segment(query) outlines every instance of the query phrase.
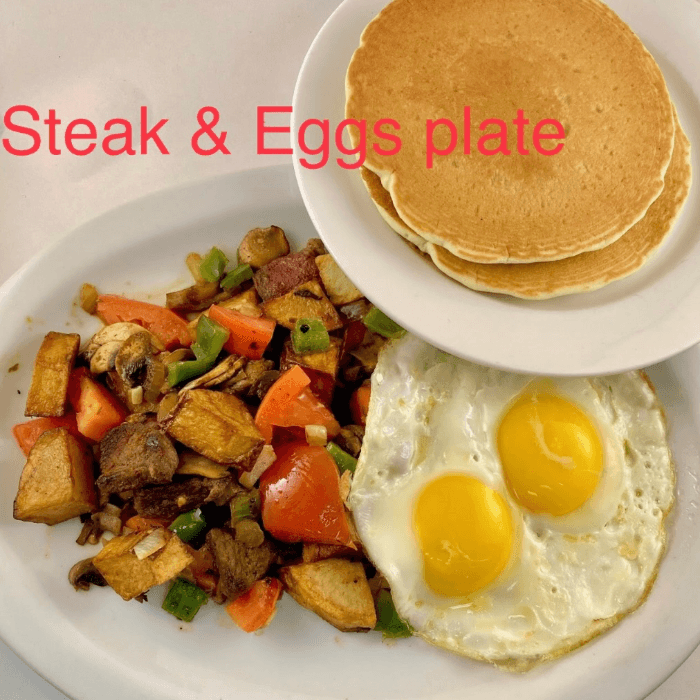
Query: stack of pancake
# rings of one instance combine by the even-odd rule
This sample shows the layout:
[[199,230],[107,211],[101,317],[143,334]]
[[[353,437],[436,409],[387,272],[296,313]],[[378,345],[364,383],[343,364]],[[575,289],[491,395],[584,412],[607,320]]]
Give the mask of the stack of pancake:
[[[663,243],[678,216],[691,186],[690,144],[681,127],[659,67],[641,41],[619,17],[598,0],[394,0],[366,27],[346,77],[346,117],[367,122],[367,151],[362,178],[378,210],[393,229],[428,256],[441,271],[470,288],[536,299],[592,290],[637,271]],[[432,169],[426,164],[426,122],[449,118],[460,131],[456,147],[449,155],[435,156]],[[555,119],[564,126],[564,148],[555,155],[542,155],[533,148],[533,127],[543,119]],[[482,120],[495,118],[507,122],[509,154],[483,155],[472,145],[493,128],[479,129]],[[393,155],[381,155],[390,146],[373,134],[372,124],[390,118],[400,125],[401,150]],[[525,131],[529,154],[519,154],[514,120],[519,109],[530,122]],[[471,107],[471,153],[466,155],[461,131],[465,107]],[[450,132],[444,126],[435,130],[436,144],[445,151]],[[350,129],[353,142],[359,144],[360,130]]]

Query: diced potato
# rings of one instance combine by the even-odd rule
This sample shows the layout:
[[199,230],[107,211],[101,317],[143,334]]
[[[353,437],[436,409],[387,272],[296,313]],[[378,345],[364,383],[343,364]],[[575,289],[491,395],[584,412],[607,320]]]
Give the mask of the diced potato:
[[314,258],[319,271],[323,285],[331,301],[335,306],[339,306],[353,302],[363,297],[362,293],[357,289],[330,254],[326,254]]
[[334,337],[330,337],[330,346],[326,351],[315,353],[299,354],[295,353],[290,338],[285,341],[280,361],[280,369],[284,371],[295,365],[302,366],[311,380],[310,390],[324,403],[329,405],[333,396],[339,367],[342,345],[342,341]]
[[249,231],[243,239],[238,250],[238,259],[241,264],[248,264],[255,269],[262,267],[276,258],[286,255],[291,251],[284,232],[281,228],[273,225],[267,228],[256,228]]
[[27,416],[57,417],[65,415],[67,403],[68,381],[74,366],[80,343],[80,336],[76,334],[67,334],[55,332],[50,332],[45,336],[36,358],[31,385],[28,393],[25,414]]
[[304,563],[285,567],[280,570],[280,577],[290,595],[301,605],[311,610],[341,631],[367,631],[376,625],[376,615],[374,603],[363,566],[360,562],[353,562],[344,559],[332,558],[310,563]]
[[176,473],[183,475],[196,475],[213,479],[222,479],[232,474],[226,466],[213,461],[201,455],[191,452],[183,452],[180,456],[179,464]]
[[137,544],[151,534],[155,530],[147,530],[112,538],[93,559],[93,564],[113,589],[125,600],[129,600],[147,591],[152,587],[164,583],[177,575],[194,561],[185,544],[176,536],[164,529],[167,542],[165,546],[150,556],[140,560],[133,550]]
[[95,286],[89,283],[84,283],[81,287],[79,293],[79,299],[80,307],[86,312],[92,315],[95,314],[98,300],[98,291]]
[[295,353],[290,338],[285,342],[280,362],[280,366],[283,371],[290,368],[294,365],[299,365],[305,368],[309,368],[329,375],[335,379],[338,373],[342,341],[338,338],[330,337],[330,346],[327,350],[320,352],[300,354]]
[[92,453],[65,428],[56,428],[42,434],[33,446],[21,475],[17,496],[14,503],[13,515],[15,519],[53,525],[85,513],[94,512],[97,508],[94,480]]
[[318,281],[313,280],[302,284],[283,296],[272,298],[262,303],[264,313],[281,325],[291,330],[299,318],[316,318],[321,320],[327,330],[331,331],[342,327],[343,323]]
[[253,466],[264,444],[264,440],[254,423],[253,418],[245,404],[235,396],[221,392],[202,389],[194,389],[185,393],[163,423],[168,434],[197,452],[216,462],[224,464],[234,464],[240,468],[250,470]]
[[195,284],[205,284],[206,282],[201,274],[200,268],[202,260],[202,256],[195,252],[190,252],[186,258],[186,264],[194,280]]
[[238,311],[246,316],[255,317],[260,317],[264,314],[259,304],[260,300],[254,287],[251,288],[219,304],[221,307]]

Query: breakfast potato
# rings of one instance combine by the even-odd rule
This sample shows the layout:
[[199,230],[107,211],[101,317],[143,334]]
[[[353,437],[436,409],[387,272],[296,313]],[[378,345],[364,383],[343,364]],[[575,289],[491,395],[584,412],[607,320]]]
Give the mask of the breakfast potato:
[[234,395],[206,389],[194,389],[186,392],[171,412],[165,418],[161,424],[169,435],[202,455],[218,463],[231,464],[248,471],[252,468],[265,442],[257,428],[247,406]]
[[165,545],[149,556],[140,560],[134,550],[138,544],[158,530],[154,529],[141,531],[112,538],[93,559],[93,564],[111,587],[125,600],[129,600],[148,591],[151,587],[162,584],[176,576],[194,561],[185,544],[176,536],[161,528],[159,529],[166,541]]
[[240,264],[248,264],[255,269],[261,268],[275,259],[286,255],[291,251],[284,232],[281,228],[274,225],[266,228],[256,228],[249,231],[242,240],[238,250],[238,259]]
[[363,297],[362,293],[357,289],[330,254],[327,254],[316,257],[315,261],[319,271],[323,285],[332,303],[337,306],[345,305],[358,300]]
[[311,563],[305,563],[284,567],[280,571],[280,577],[290,595],[301,605],[311,610],[341,631],[366,631],[375,627],[376,621],[376,613],[373,599],[363,566],[360,562],[354,562],[344,559],[333,558]]
[[57,332],[49,332],[44,339],[35,360],[33,376],[26,403],[25,416],[59,417],[65,414],[67,405],[68,387],[69,378],[74,366],[80,343],[80,336],[74,333],[68,334]]
[[93,461],[91,451],[65,428],[56,428],[45,432],[39,437],[30,452],[21,476],[13,513],[15,519],[53,525],[85,513],[94,512],[98,507],[94,488]]
[[235,310],[247,316],[254,317],[260,317],[264,314],[260,305],[260,299],[254,287],[251,288],[219,304],[223,308]]
[[325,404],[329,405],[332,399],[339,367],[342,344],[340,339],[332,337],[330,341],[330,346],[326,351],[313,353],[297,354],[294,349],[290,338],[285,341],[280,361],[280,368],[283,372],[295,365],[301,365],[311,380],[310,390]]
[[321,320],[328,332],[341,328],[343,324],[335,308],[326,295],[318,281],[313,280],[304,283],[282,296],[273,298],[263,302],[262,307],[265,314],[286,328],[293,329],[297,320],[301,318],[315,318]]

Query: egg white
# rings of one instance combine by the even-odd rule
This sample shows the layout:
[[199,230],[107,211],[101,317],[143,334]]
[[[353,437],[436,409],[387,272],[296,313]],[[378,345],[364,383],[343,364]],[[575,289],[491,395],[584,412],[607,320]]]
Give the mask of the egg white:
[[[532,377],[488,369],[448,355],[409,335],[384,349],[372,379],[372,395],[364,441],[349,500],[358,531],[372,561],[388,580],[398,612],[425,640],[464,655],[523,670],[576,647],[606,629],[644,600],[656,573],[665,543],[664,519],[673,501],[674,477],[663,417],[653,392],[641,373],[633,372],[607,378],[546,380],[546,387],[579,405],[595,423],[604,445],[604,467],[599,486],[588,503],[565,517],[534,515],[515,503],[504,482],[496,446],[496,430],[504,411],[534,381]],[[463,473],[478,479],[502,495],[511,508],[516,534],[510,563],[496,580],[468,598],[448,598],[434,594],[424,581],[421,554],[412,526],[413,506],[420,491],[432,480],[447,473]]]

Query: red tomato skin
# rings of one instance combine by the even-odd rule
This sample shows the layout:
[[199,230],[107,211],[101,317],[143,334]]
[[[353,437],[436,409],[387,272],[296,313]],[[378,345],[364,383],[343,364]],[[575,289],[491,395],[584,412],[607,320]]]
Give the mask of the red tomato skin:
[[264,527],[274,538],[287,542],[303,542],[323,544],[340,544],[354,547],[339,490],[339,477],[337,467],[333,459],[323,447],[309,445],[304,442],[292,442],[281,445],[277,451],[277,461],[261,476],[260,485],[262,515]]

